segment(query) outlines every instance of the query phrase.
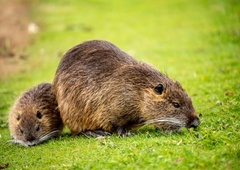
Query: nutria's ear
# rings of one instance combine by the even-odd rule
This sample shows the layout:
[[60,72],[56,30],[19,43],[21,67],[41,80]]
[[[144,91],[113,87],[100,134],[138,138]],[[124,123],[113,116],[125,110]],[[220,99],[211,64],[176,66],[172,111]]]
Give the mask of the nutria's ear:
[[161,95],[164,90],[164,88],[162,84],[158,84],[154,89],[154,92],[157,94]]
[[177,81],[174,83],[178,86],[181,86],[179,82]]

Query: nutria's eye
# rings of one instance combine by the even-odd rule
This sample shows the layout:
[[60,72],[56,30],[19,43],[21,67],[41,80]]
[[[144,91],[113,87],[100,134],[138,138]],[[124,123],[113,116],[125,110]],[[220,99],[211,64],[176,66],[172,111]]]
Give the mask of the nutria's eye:
[[160,93],[161,95],[164,90],[164,88],[162,84],[158,84],[154,89],[154,91],[155,93],[160,95]]
[[41,111],[40,113],[38,110],[36,115],[38,119],[41,119],[42,117]]
[[17,119],[19,122],[20,118],[20,114],[18,114]]
[[172,103],[175,108],[179,108],[180,107],[179,103],[175,102]]
[[22,135],[23,133],[23,131],[20,127],[19,130]]

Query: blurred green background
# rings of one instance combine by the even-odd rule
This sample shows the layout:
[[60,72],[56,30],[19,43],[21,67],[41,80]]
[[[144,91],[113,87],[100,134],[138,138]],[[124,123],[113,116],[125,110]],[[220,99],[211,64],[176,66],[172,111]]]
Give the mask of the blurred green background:
[[[240,153],[239,141],[240,137],[240,118],[239,114],[240,103],[240,0],[198,0],[194,1],[184,0],[159,1],[155,0],[124,0],[120,1],[100,0],[60,0],[56,1],[50,0],[25,1],[29,6],[29,21],[37,25],[38,31],[30,37],[29,43],[22,51],[23,59],[16,59],[17,71],[2,76],[0,80],[0,119],[1,123],[0,134],[1,147],[0,166],[6,163],[14,169],[34,169],[40,166],[44,169],[155,169],[238,169]],[[110,41],[135,58],[150,64],[173,79],[179,81],[191,97],[197,113],[202,115],[200,118],[202,122],[197,132],[191,132],[182,134],[164,134],[146,127],[137,131],[137,135],[131,138],[119,139],[115,136],[99,141],[78,137],[67,136],[69,130],[65,129],[65,134],[60,138],[32,148],[27,149],[4,143],[10,138],[6,123],[9,109],[18,95],[23,91],[43,81],[51,82],[62,55],[69,49],[75,45],[91,39],[101,39]],[[19,151],[22,151],[30,157],[22,157]],[[44,154],[52,149],[49,154]]]

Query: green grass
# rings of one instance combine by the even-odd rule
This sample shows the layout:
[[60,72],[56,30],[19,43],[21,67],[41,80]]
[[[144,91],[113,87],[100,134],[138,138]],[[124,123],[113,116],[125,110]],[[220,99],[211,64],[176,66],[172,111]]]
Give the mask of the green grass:
[[[240,4],[238,0],[200,0],[192,1],[188,0],[156,1],[152,0],[146,1],[133,0],[129,1],[92,0],[82,1],[73,0],[65,1],[42,0],[35,2],[32,6],[32,17],[40,26],[40,33],[34,37],[34,41],[27,47],[26,52],[27,60],[20,63],[27,66],[18,73],[2,78],[0,84],[0,166],[9,163],[9,169],[218,169],[239,169],[240,165],[240,48]],[[179,81],[191,97],[197,113],[201,115],[201,124],[197,131],[184,132],[180,134],[165,134],[150,127],[144,127],[135,132],[135,137],[119,138],[115,136],[99,140],[82,137],[72,137],[66,128],[64,134],[59,138],[31,148],[25,148],[7,143],[10,137],[6,124],[9,108],[19,93],[43,81],[51,82],[60,59],[59,55],[65,52],[74,45],[90,39],[104,39],[112,42],[137,59],[152,64],[161,71],[165,72],[172,78]]]

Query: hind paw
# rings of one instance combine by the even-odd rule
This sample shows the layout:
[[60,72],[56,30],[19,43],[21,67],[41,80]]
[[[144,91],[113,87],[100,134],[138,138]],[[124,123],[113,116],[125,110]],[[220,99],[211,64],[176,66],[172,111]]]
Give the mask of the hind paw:
[[129,136],[134,136],[134,133],[129,132],[127,129],[119,127],[117,130],[118,137],[121,138]]

